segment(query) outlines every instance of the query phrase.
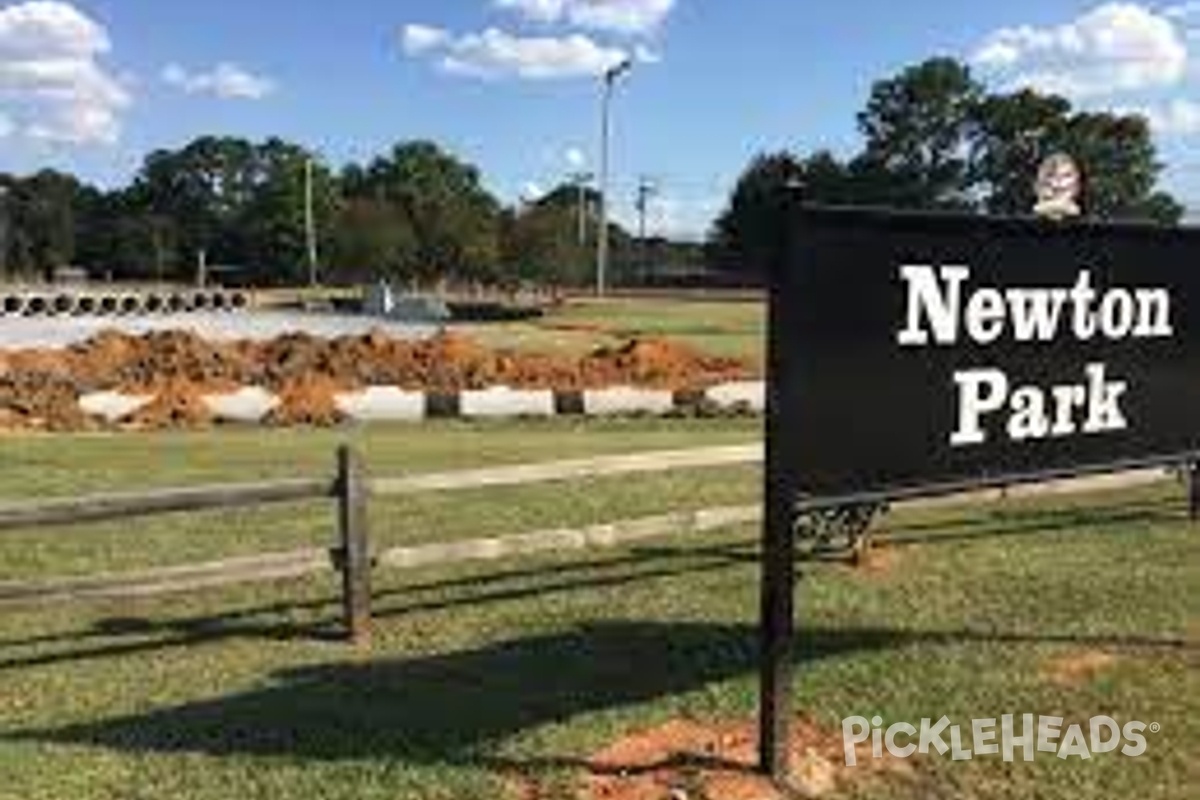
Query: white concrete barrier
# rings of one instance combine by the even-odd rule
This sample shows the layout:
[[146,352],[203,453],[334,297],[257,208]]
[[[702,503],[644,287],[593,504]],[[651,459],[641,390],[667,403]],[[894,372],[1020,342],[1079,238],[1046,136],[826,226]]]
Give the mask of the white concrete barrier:
[[216,420],[231,422],[255,423],[261,421],[280,404],[280,400],[273,394],[261,387],[245,387],[235,392],[205,395],[203,401]]
[[409,421],[422,421],[426,415],[425,392],[404,391],[396,387],[370,387],[362,391],[337,394],[335,400],[338,410],[353,420],[362,422]]
[[541,417],[554,416],[556,412],[554,392],[550,390],[516,390],[506,387],[493,387],[486,390],[466,391],[460,394],[460,415],[467,418]]
[[104,419],[110,423],[114,423],[125,417],[136,412],[150,403],[154,400],[154,396],[139,396],[110,392],[91,393],[81,397],[79,401],[80,409],[86,414]]
[[674,393],[670,391],[641,389],[633,387],[613,387],[599,390],[587,390],[583,392],[583,409],[585,415],[596,416],[643,413],[652,414],[667,414],[675,409]]
[[743,407],[756,412],[764,412],[766,405],[766,383],[761,381],[748,381],[727,383],[711,387],[705,391],[705,398],[718,407],[724,409],[732,409]]

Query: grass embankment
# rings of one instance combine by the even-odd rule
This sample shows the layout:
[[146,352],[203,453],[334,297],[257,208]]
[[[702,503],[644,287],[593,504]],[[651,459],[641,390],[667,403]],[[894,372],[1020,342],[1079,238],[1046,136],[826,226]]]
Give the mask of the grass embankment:
[[766,303],[741,300],[707,300],[616,298],[609,300],[573,300],[539,320],[527,323],[469,326],[470,334],[491,346],[576,354],[585,353],[598,346],[615,345],[635,338],[664,337],[687,344],[707,354],[750,359],[752,364],[762,364]]
[[[744,718],[753,710],[757,587],[755,531],[745,528],[689,541],[667,541],[610,553],[376,576],[378,621],[373,652],[357,657],[329,638],[339,617],[333,578],[150,601],[47,608],[0,615],[0,797],[24,800],[163,798],[515,799],[513,774],[529,776],[549,798],[570,797],[583,758],[622,734],[675,717]],[[803,634],[796,691],[799,705],[833,731],[848,714],[881,715],[889,722],[947,715],[957,721],[1023,712],[1085,720],[1097,713],[1161,724],[1143,757],[1098,756],[1084,763],[1043,754],[1032,764],[930,757],[917,761],[919,781],[850,788],[870,797],[1191,797],[1200,721],[1194,672],[1197,569],[1197,534],[1184,520],[1177,486],[1165,486],[1105,496],[895,514],[883,526],[899,543],[864,571],[828,563],[808,569],[798,606]],[[11,437],[0,440],[0,497],[9,500],[84,492],[328,472],[340,433],[220,432],[169,436]],[[584,524],[684,507],[753,501],[759,487],[753,470],[734,469],[455,494],[374,504],[374,532],[380,544],[517,532],[545,525]],[[327,505],[0,536],[0,576],[23,579],[94,570],[114,570],[326,543],[333,534]],[[373,429],[356,435],[378,474],[750,440],[754,423],[637,421]],[[1191,636],[1188,647],[1160,643]]]

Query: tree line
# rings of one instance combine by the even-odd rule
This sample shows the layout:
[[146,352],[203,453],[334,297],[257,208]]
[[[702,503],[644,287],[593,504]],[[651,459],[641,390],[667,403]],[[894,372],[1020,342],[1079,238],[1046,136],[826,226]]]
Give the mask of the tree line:
[[776,247],[782,196],[791,192],[810,203],[1014,215],[1029,214],[1035,204],[1035,179],[1042,160],[1057,152],[1069,153],[1079,164],[1084,177],[1081,206],[1087,218],[1177,225],[1187,209],[1157,185],[1162,171],[1148,121],[1143,116],[1078,110],[1065,98],[1028,89],[990,93],[961,61],[935,57],[875,83],[857,121],[862,141],[860,149],[844,159],[826,150],[803,156],[790,152],[763,153],[754,159],[739,180],[728,205],[715,224],[710,241],[710,258],[727,268],[759,275]]
[[[45,278],[68,264],[117,280],[195,281],[203,265],[237,267],[237,279],[259,285],[297,284],[309,281],[308,207],[317,236],[319,279],[326,283],[463,281],[584,285],[592,279],[599,197],[589,186],[565,184],[530,202],[508,207],[486,189],[480,169],[430,141],[405,141],[367,162],[335,170],[315,152],[277,138],[255,143],[240,138],[205,136],[179,149],[151,152],[128,186],[105,191],[59,171],[46,170],[24,177],[0,174],[0,277]],[[1064,98],[1028,91],[989,93],[960,61],[936,57],[876,83],[858,119],[862,148],[845,158],[827,151],[762,153],[745,170],[704,246],[658,239],[642,243],[617,224],[609,224],[616,282],[663,282],[663,275],[694,274],[702,265],[746,281],[760,274],[779,231],[782,193],[798,191],[807,202],[1001,214],[1027,214],[1034,204],[1034,176],[1042,159],[1064,150],[1079,161],[1086,177],[1083,204],[1090,217],[1178,223],[1184,207],[1156,186],[1162,170],[1147,121],[1140,116],[1080,111]]]
[[[308,227],[309,192],[317,249],[318,279],[329,284],[384,279],[400,282],[451,280],[495,283],[521,279],[554,284],[585,283],[592,269],[598,200],[595,190],[564,186],[520,208],[506,207],[485,188],[480,170],[430,141],[403,142],[365,164],[352,164],[335,173],[317,154],[278,138],[257,143],[238,138],[206,136],[178,149],[149,154],[130,185],[107,192],[62,172],[45,170],[24,178],[0,174],[0,277],[48,278],[60,267],[71,265],[116,280],[194,281],[204,268],[259,285],[307,283],[310,270]],[[610,225],[617,271],[635,272],[641,249],[619,225]]]

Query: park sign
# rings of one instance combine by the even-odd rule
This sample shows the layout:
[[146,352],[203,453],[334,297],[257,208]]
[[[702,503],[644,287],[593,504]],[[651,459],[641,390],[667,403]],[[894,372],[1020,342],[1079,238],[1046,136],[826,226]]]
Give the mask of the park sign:
[[915,494],[922,489],[998,482],[1140,463],[1187,462],[1200,448],[1200,229],[802,207],[791,210],[785,252],[772,277],[770,427],[771,470],[795,495],[814,501]]

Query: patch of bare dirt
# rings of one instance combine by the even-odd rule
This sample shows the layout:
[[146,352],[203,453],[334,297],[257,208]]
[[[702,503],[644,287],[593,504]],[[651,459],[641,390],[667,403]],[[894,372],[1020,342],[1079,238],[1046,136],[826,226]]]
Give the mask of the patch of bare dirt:
[[[709,724],[686,720],[674,720],[658,727],[628,736],[591,757],[583,796],[588,800],[783,800],[786,796],[768,779],[757,773],[757,726],[752,722]],[[804,797],[822,797],[840,788],[877,780],[910,780],[913,774],[911,763],[891,758],[876,760],[870,758],[869,746],[860,752],[859,767],[846,767],[840,731],[825,730],[810,720],[802,717],[795,722],[790,750],[793,789]]]
[[332,426],[344,420],[344,416],[337,406],[336,397],[340,386],[329,377],[319,375],[291,380],[279,388],[279,405],[266,417],[269,424],[280,426]]
[[1073,688],[1085,685],[1111,669],[1116,663],[1116,656],[1111,653],[1099,650],[1079,650],[1048,659],[1042,664],[1041,671],[1043,679],[1062,687]]

